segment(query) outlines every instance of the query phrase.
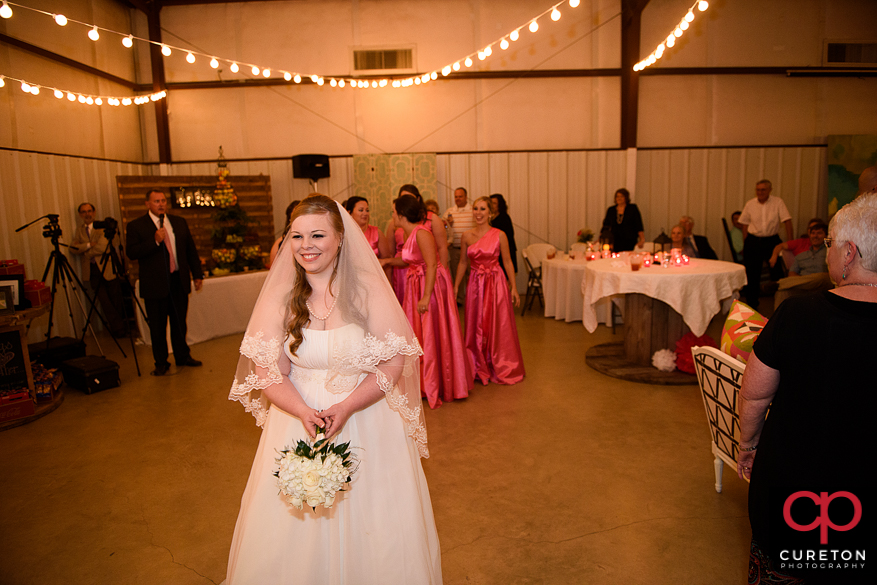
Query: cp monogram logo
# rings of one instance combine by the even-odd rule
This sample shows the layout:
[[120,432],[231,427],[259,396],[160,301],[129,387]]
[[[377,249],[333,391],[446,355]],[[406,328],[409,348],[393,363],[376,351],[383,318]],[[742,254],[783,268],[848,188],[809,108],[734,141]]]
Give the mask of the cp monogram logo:
[[[789,496],[785,502],[783,510],[783,516],[787,525],[797,531],[810,531],[819,526],[820,532],[820,544],[827,545],[827,536],[829,527],[837,531],[849,531],[860,522],[862,514],[862,508],[860,500],[852,493],[845,491],[836,492],[830,495],[826,492],[822,492],[818,495],[812,492],[804,491],[798,491]],[[798,499],[803,497],[809,499],[819,506],[820,512],[818,517],[808,525],[801,525],[794,521],[791,515],[791,506]],[[839,526],[831,522],[828,513],[829,504],[836,498],[845,498],[852,503],[854,510],[853,518],[849,523],[843,526]]]

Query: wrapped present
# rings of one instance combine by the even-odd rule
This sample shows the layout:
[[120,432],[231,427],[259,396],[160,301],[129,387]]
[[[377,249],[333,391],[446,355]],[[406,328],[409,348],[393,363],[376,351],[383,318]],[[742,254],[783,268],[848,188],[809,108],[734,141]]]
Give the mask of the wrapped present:
[[27,280],[24,284],[24,295],[31,303],[31,307],[37,307],[49,303],[51,300],[51,290],[43,282],[35,280]]
[[63,374],[58,370],[54,368],[48,369],[41,364],[34,362],[32,365],[32,369],[34,381],[35,393],[37,402],[41,402],[52,401],[58,390],[63,382]]
[[6,275],[19,274],[25,276],[26,274],[24,264],[19,264],[18,260],[12,259],[10,260],[0,260],[0,275]]

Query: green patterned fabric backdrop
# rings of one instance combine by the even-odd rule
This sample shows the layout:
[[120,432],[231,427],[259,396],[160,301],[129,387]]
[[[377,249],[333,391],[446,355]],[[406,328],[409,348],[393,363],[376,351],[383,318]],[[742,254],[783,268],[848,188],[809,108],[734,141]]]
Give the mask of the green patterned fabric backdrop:
[[385,155],[379,154],[353,155],[354,173],[354,194],[369,200],[371,215],[370,223],[383,230],[387,222],[392,216],[391,204],[401,186],[409,183],[417,186],[425,200],[437,198],[437,182],[436,155],[431,153]]

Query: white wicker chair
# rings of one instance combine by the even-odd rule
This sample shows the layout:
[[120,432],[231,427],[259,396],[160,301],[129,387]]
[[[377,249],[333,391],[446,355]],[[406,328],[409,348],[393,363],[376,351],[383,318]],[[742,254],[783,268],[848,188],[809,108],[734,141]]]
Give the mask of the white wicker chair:
[[738,397],[745,368],[745,364],[715,348],[694,346],[692,350],[697,378],[701,391],[707,417],[709,423],[715,472],[715,489],[720,494],[722,490],[722,478],[723,464],[727,463],[736,471],[740,434],[740,425],[738,409]]

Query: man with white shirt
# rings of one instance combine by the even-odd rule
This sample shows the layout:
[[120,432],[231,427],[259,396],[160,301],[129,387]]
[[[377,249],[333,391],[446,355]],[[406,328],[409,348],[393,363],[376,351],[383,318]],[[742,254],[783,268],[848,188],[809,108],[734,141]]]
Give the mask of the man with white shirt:
[[168,321],[170,319],[171,342],[177,366],[201,366],[201,362],[192,358],[186,340],[186,319],[188,304],[188,295],[191,289],[190,279],[194,278],[195,291],[200,290],[202,285],[202,272],[200,259],[185,219],[177,216],[166,215],[167,201],[165,194],[158,190],[150,190],[146,197],[147,214],[136,219],[127,225],[127,254],[130,259],[139,261],[140,293],[148,316],[155,369],[151,374],[157,376],[164,376],[169,368],[166,334]]
[[[781,224],[785,225],[787,240],[791,240],[793,236],[791,216],[783,200],[776,197],[771,196],[772,186],[769,180],[761,180],[756,185],[756,198],[748,200],[738,221],[742,226],[744,241],[744,262],[747,278],[747,284],[743,291],[746,301],[753,309],[757,309],[759,303],[761,271],[764,261],[769,260],[775,247],[782,242],[778,234]],[[771,270],[771,280],[776,281],[782,277],[782,267],[777,264]]]
[[97,294],[103,314],[106,318],[107,324],[113,337],[123,337],[127,334],[123,314],[123,299],[120,281],[114,272],[111,259],[107,258],[101,272],[101,260],[109,244],[103,229],[94,227],[95,209],[91,203],[86,202],[79,205],[77,210],[82,223],[76,230],[70,249],[70,253],[81,256],[81,278],[88,282],[93,293]]
[[[475,224],[471,205],[468,200],[468,194],[465,188],[459,186],[454,193],[455,205],[447,209],[443,217],[453,228],[453,239],[450,243],[449,250],[450,269],[453,281],[456,276],[456,271],[460,260],[461,246],[461,238],[463,233],[474,228]],[[468,267],[467,275],[458,291],[457,302],[459,306],[464,302],[466,294],[466,288],[468,281]]]

